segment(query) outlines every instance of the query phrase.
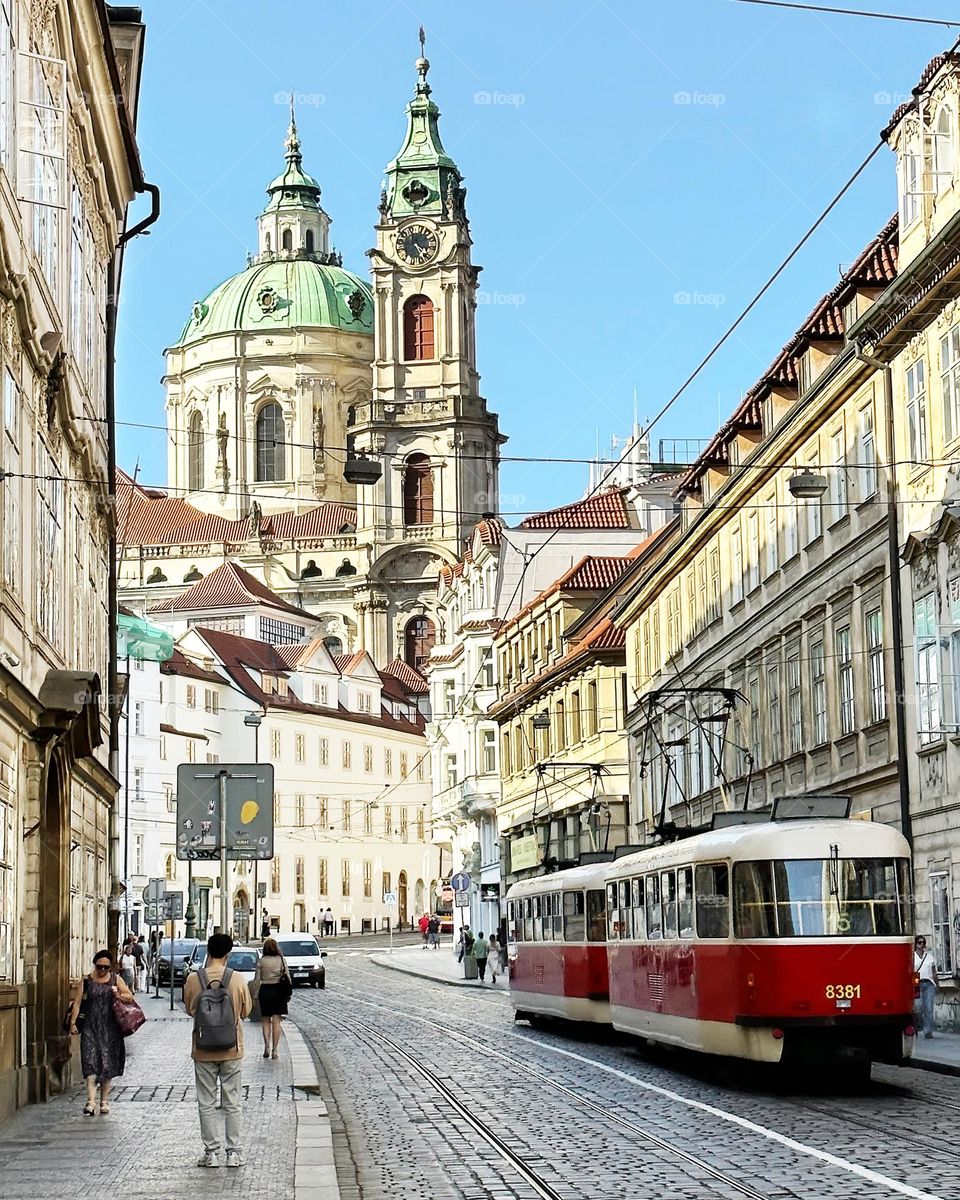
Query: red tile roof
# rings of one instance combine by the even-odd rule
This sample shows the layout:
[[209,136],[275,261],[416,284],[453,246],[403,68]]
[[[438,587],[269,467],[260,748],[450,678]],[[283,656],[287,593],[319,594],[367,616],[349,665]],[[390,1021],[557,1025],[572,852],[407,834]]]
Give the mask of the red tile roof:
[[630,564],[631,556],[586,556],[563,576],[554,585],[557,590],[585,590],[589,591],[606,589],[616,582]]
[[924,69],[917,84],[912,90],[912,99],[902,103],[896,108],[887,124],[881,132],[881,138],[887,140],[907,112],[917,109],[919,95],[925,90],[942,67],[948,62],[955,63],[960,62],[960,55],[952,51],[934,56]]
[[220,683],[224,682],[224,677],[220,674],[204,668],[182,653],[180,649],[175,647],[171,658],[161,663],[160,668],[161,673],[182,676],[208,682]]
[[528,517],[518,525],[520,529],[547,529],[566,528],[589,529],[625,529],[634,526],[623,489],[614,488],[578,501]]
[[497,546],[501,544],[503,528],[500,520],[495,518],[485,518],[478,522],[474,530],[474,537],[479,536],[481,543],[487,546]]
[[301,512],[285,512],[263,516],[257,533],[252,535],[247,518],[232,519],[200,511],[181,498],[136,485],[122,470],[118,475],[117,504],[118,540],[123,546],[246,543],[252,536],[274,540],[316,539],[356,530],[357,510],[350,506],[331,502],[318,504]]
[[408,694],[423,694],[429,692],[429,685],[425,677],[415,668],[411,666],[403,660],[398,657],[392,660],[384,667],[380,673],[390,675],[397,679]]
[[249,572],[232,562],[222,564],[208,575],[197,581],[181,594],[151,607],[148,611],[152,613],[195,612],[256,606],[267,607],[314,621],[313,615],[286,602]]

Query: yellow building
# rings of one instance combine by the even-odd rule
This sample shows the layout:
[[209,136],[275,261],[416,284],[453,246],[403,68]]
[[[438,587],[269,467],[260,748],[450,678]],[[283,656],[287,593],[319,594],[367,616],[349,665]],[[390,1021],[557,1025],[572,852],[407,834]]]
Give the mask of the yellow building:
[[575,864],[581,853],[612,849],[624,842],[628,823],[628,770],[624,724],[626,706],[624,634],[609,620],[609,604],[625,574],[642,567],[674,528],[669,525],[649,537],[631,555],[585,556],[499,629],[495,642],[500,689],[498,701],[488,712],[499,724],[502,795],[498,811],[504,888],[529,873]]

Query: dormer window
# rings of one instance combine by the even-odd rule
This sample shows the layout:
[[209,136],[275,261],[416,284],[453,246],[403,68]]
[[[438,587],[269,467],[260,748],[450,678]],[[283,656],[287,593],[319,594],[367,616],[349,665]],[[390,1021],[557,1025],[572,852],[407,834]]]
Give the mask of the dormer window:
[[915,153],[905,153],[900,165],[901,219],[904,228],[909,227],[919,217],[922,189],[922,167],[921,156]]

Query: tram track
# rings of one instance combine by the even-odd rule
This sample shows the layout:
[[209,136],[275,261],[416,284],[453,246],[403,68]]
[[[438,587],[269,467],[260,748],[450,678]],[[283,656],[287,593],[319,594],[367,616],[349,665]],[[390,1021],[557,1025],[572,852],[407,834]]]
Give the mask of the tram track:
[[[582,1095],[537,1069],[508,1059],[516,1069],[561,1094],[577,1107],[625,1130],[662,1153],[680,1161],[727,1188],[751,1200],[768,1200],[765,1194],[701,1158],[673,1144],[605,1106]],[[559,1200],[564,1198],[541,1179],[536,1183],[529,1177],[536,1175],[487,1125],[467,1109],[449,1088],[418,1059],[367,1022],[354,1018],[351,1026],[330,1018],[330,1024],[347,1034],[361,1028],[368,1037],[388,1048],[427,1080],[501,1156],[506,1158],[533,1186],[549,1189],[538,1194]],[[490,1052],[489,1048],[465,1034],[447,1031],[448,1035],[470,1048]],[[350,997],[424,1025],[429,1023],[365,999],[358,993],[353,993]]]
[[[741,1118],[737,1115],[649,1083],[591,1057],[527,1037],[511,1029],[506,1035],[512,1039],[551,1053],[589,1064],[601,1071],[612,1074],[649,1091],[671,1097],[691,1107],[713,1113],[763,1136],[880,1185],[890,1191],[922,1200],[938,1200],[935,1196],[828,1151],[806,1145],[757,1123]],[[496,1052],[464,1032],[447,1028],[441,1032],[469,1049],[495,1055],[540,1083],[562,1093],[582,1107],[589,1107],[604,1119],[619,1125],[654,1144],[661,1143],[665,1151],[682,1158],[732,1189],[755,1200],[766,1200],[763,1194],[725,1172],[669,1143],[607,1108],[585,1098],[538,1069]],[[360,992],[338,987],[339,992],[364,1005],[387,1014],[436,1029],[435,1023],[372,999]],[[792,1107],[809,1110],[832,1120],[848,1120],[853,1124],[869,1124],[798,1102],[789,1102]],[[500,1026],[480,1025],[484,1029],[503,1037],[506,1031]],[[935,1103],[918,1096],[909,1098],[925,1103]]]

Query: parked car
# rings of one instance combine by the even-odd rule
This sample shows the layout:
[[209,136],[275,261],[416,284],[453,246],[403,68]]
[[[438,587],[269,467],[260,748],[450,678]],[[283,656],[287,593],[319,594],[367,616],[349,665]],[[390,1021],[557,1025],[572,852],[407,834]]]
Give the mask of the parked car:
[[315,938],[308,933],[300,934],[292,933],[286,934],[276,933],[274,936],[280,950],[286,961],[293,984],[309,984],[318,988],[325,988],[325,967],[323,962],[326,952],[320,950]]
[[172,963],[174,984],[182,984],[185,976],[187,963],[201,944],[198,939],[173,939],[171,952],[171,940],[165,937],[161,944],[155,967],[155,975],[161,985],[169,983]]

